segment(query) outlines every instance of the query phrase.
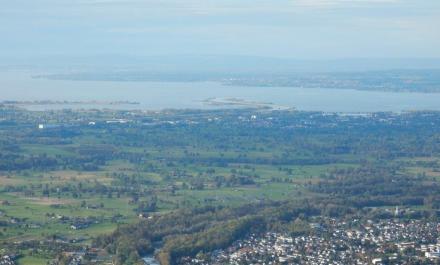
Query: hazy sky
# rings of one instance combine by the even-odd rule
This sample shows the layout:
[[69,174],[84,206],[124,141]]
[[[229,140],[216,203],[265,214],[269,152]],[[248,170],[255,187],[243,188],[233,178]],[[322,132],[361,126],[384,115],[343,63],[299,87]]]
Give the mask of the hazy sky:
[[334,58],[419,57],[440,57],[440,0],[220,0],[23,0],[0,0],[0,56],[20,56],[57,54],[78,55],[105,54],[155,55],[194,54],[200,55],[211,54],[252,55],[272,57],[285,57],[303,59]]

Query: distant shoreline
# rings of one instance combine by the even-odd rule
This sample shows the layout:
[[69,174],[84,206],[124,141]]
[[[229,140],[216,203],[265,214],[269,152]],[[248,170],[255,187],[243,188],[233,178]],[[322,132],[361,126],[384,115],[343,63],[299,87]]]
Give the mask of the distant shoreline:
[[139,102],[127,101],[100,101],[96,100],[88,101],[69,101],[63,100],[65,101],[53,100],[44,100],[26,101],[4,100],[0,102],[1,105],[25,106],[34,105],[58,105],[62,104],[69,105],[137,105],[141,104]]
[[259,108],[263,109],[276,110],[296,110],[294,109],[296,108],[283,106],[268,102],[263,102],[251,101],[239,98],[209,98],[201,101],[202,103],[210,106],[223,107],[231,106],[244,107]]
[[145,71],[91,72],[79,72],[48,74],[32,75],[33,79],[80,81],[102,81],[125,82],[218,82],[224,86],[270,87],[287,87],[310,88],[339,89],[351,89],[363,91],[367,91],[425,93],[440,93],[440,69],[426,69],[424,70],[395,70],[348,72],[317,72],[303,73],[297,72],[289,73],[267,74],[231,74],[223,73],[213,74],[195,73],[190,75],[182,73],[157,73]]

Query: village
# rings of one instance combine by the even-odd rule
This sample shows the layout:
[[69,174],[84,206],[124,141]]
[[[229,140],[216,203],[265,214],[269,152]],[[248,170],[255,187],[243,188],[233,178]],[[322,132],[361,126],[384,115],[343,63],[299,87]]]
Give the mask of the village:
[[351,264],[417,264],[413,262],[426,262],[422,264],[437,264],[440,260],[440,223],[413,220],[407,221],[396,219],[381,221],[367,221],[353,220],[349,222],[327,218],[320,222],[310,224],[311,230],[308,235],[289,235],[285,233],[267,233],[261,236],[252,235],[245,239],[237,241],[230,247],[224,250],[214,251],[211,256],[199,255],[195,258],[189,258],[182,260],[182,264],[314,264],[332,264],[336,265]]

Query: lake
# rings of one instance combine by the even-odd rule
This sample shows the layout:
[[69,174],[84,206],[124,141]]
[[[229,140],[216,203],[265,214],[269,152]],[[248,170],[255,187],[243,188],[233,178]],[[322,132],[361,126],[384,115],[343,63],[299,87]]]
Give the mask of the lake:
[[440,93],[381,92],[377,91],[364,91],[345,89],[327,89],[284,87],[248,87],[224,86],[220,83],[206,82],[185,83],[181,82],[129,82],[99,81],[81,81],[32,79],[30,73],[15,71],[2,71],[0,75],[0,100],[32,101],[36,100],[73,101],[132,101],[139,102],[139,105],[94,105],[80,104],[68,106],[62,104],[38,105],[27,106],[28,109],[37,110],[68,108],[93,108],[107,107],[121,109],[134,109],[157,110],[169,108],[179,109],[188,108],[204,109],[216,107],[201,101],[211,98],[230,98],[241,99],[254,102],[269,102],[279,106],[296,108],[297,110],[335,112],[362,112],[428,110],[440,110]]

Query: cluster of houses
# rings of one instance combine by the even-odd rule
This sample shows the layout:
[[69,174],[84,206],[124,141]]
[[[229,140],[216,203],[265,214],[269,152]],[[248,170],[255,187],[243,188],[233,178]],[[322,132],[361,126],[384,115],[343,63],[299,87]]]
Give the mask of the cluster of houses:
[[50,215],[52,219],[56,219],[60,222],[64,224],[69,224],[71,229],[76,230],[85,229],[92,225],[92,224],[96,224],[100,222],[99,221],[96,217],[88,216],[90,217],[70,217],[62,215],[57,215],[53,214],[51,215]]
[[100,222],[95,218],[91,217],[87,217],[85,218],[74,218],[70,220],[71,224],[70,228],[74,230],[86,229],[87,228],[93,224],[96,224]]
[[13,260],[15,260],[14,256],[7,255],[3,255],[5,256],[0,257],[0,265],[15,265],[15,261]]
[[239,240],[227,249],[215,251],[209,254],[186,259],[184,264],[314,264],[332,264],[336,265],[353,264],[373,264],[377,265],[384,264],[408,264],[408,262],[426,262],[430,264],[440,264],[440,223],[414,220],[410,221],[403,221],[396,219],[392,219],[384,221],[365,221],[355,220],[348,222],[327,218],[321,223],[312,223],[310,233],[293,236],[286,233],[267,233],[261,236],[252,235],[243,240]]
[[[84,250],[76,251],[67,251],[63,252],[61,256],[64,260],[63,264],[65,263],[69,265],[85,265],[83,264],[92,265],[113,265],[114,263],[112,260],[112,255],[109,255],[105,250],[96,248],[89,248]],[[49,265],[58,265],[60,264],[59,260],[53,260]]]
[[4,255],[0,257],[0,265],[13,265],[17,264],[15,262],[16,256],[14,255]]

